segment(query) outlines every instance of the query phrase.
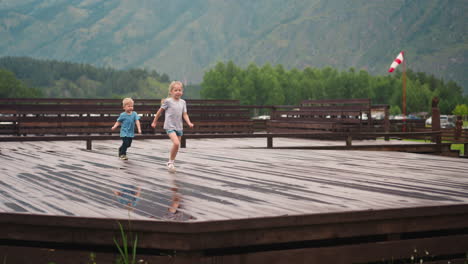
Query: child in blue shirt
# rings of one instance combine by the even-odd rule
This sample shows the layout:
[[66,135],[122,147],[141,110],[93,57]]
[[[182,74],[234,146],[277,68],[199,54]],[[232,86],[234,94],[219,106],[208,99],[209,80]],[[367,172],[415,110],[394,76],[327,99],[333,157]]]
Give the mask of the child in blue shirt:
[[122,104],[123,102],[123,108],[125,112],[121,113],[113,127],[110,129],[115,130],[121,124],[120,135],[122,140],[122,144],[119,150],[119,155],[120,159],[124,160],[128,160],[127,155],[127,150],[131,145],[134,135],[135,123],[138,130],[138,134],[141,134],[140,118],[137,113],[133,111],[134,105],[134,101],[130,98],[124,98]]

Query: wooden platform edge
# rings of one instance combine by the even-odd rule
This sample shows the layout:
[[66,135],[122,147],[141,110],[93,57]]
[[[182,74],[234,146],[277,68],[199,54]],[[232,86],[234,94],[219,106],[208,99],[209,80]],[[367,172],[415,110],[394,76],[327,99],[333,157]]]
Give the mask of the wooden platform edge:
[[126,229],[130,228],[134,232],[139,234],[139,239],[142,247],[171,249],[178,250],[197,250],[211,248],[218,248],[280,243],[285,243],[297,241],[320,240],[353,237],[421,232],[427,232],[436,230],[463,229],[468,233],[468,204],[436,206],[375,210],[356,211],[333,213],[271,217],[216,221],[186,222],[92,218],[61,216],[20,214],[12,213],[0,213],[0,224],[5,232],[0,233],[0,240],[19,241],[37,241],[61,243],[72,243],[102,245],[113,244],[112,237],[119,234],[118,222],[122,223]]
[[[408,256],[414,249],[427,250],[434,256],[463,257],[468,247],[468,204],[449,205],[345,212],[271,217],[231,220],[190,222],[171,222],[144,220],[112,219],[6,213],[0,213],[0,224],[2,228],[0,235],[0,255],[20,251],[31,257],[47,254],[54,257],[61,254],[64,260],[61,264],[76,263],[78,257],[85,261],[90,252],[105,256],[116,250],[113,238],[120,238],[119,222],[123,225],[126,233],[138,236],[138,254],[146,259],[157,258],[159,263],[201,263],[251,264],[264,263],[269,259],[275,259],[276,263],[308,263],[314,259],[323,263],[350,263],[349,260],[371,263],[381,261],[383,257]],[[13,263],[30,263],[13,260]],[[166,254],[168,258],[159,258]],[[12,256],[19,258],[22,254]]]

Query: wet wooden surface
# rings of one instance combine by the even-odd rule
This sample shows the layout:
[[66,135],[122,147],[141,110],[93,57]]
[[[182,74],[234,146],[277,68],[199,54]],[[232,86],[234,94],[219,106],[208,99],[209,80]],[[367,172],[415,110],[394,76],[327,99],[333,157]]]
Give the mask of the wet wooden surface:
[[[370,210],[451,204],[466,204],[468,200],[468,159],[394,152],[264,149],[265,139],[212,139],[190,140],[186,149],[181,149],[176,161],[177,173],[169,173],[165,166],[170,146],[169,140],[135,140],[128,152],[129,161],[119,160],[116,153],[121,141],[93,141],[93,151],[86,151],[84,142],[2,142],[0,146],[0,211],[30,214],[65,215],[91,217],[149,219],[184,221],[202,221],[350,211],[359,210]],[[275,146],[314,145],[314,140],[275,138]]]

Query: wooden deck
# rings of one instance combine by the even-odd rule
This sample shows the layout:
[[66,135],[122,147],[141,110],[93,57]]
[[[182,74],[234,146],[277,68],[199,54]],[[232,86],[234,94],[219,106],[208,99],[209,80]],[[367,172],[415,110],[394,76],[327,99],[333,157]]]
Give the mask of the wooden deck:
[[[281,149],[292,147],[340,146],[344,142],[281,138],[275,139],[275,149],[266,149],[264,138],[226,138],[221,139],[191,139],[178,156],[176,173],[170,173],[164,168],[170,146],[169,140],[135,140],[128,152],[129,161],[118,160],[116,153],[121,141],[95,141],[91,151],[81,141],[64,141],[2,142],[0,146],[0,258],[9,263],[79,263],[89,263],[90,252],[97,253],[97,263],[114,263],[118,253],[112,239],[120,236],[117,221],[125,225],[125,230],[138,234],[138,258],[151,263],[207,264],[216,263],[230,264],[331,263],[336,264],[375,263],[384,259],[406,260],[415,249],[426,250],[436,257],[436,262],[426,259],[423,263],[463,263],[468,247],[468,159],[396,152],[301,149]],[[397,145],[399,141],[371,141],[353,141],[353,146],[378,144]]]
[[[169,173],[165,167],[170,145],[169,140],[135,140],[128,154],[130,160],[124,161],[117,159],[117,151],[120,141],[95,141],[92,151],[87,151],[82,142],[2,142],[0,148],[0,211],[6,213],[17,213],[106,218],[167,220],[172,221],[208,221],[355,211],[460,204],[468,204],[468,160],[437,156],[395,152],[319,150],[265,149],[264,139],[214,139],[190,140],[188,147],[180,151],[176,164],[178,169],[177,173]],[[276,147],[314,145],[314,140],[280,138],[274,141]]]

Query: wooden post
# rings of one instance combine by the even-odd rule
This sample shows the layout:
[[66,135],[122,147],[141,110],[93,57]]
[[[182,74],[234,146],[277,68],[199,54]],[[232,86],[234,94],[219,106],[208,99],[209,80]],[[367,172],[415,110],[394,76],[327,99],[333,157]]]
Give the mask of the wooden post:
[[182,136],[181,139],[181,148],[186,148],[186,138]]
[[267,136],[267,148],[273,148],[273,136]]
[[462,116],[457,116],[457,121],[456,119],[454,134],[455,132],[454,139],[457,140],[461,137],[463,124]]
[[[402,82],[403,86],[402,93],[402,107],[404,126],[405,126],[407,110],[406,109],[406,60],[407,59],[403,60],[403,65]],[[403,132],[405,132],[404,130]]]
[[[438,107],[438,103],[439,101],[438,97],[434,97],[432,100],[432,131],[435,132],[441,132],[440,121],[440,111]],[[442,143],[441,142],[441,134],[434,136],[432,141],[437,143],[438,144]]]
[[[388,133],[390,132],[390,128],[389,113],[389,106],[387,105],[384,110],[384,132]],[[389,136],[385,136],[385,141],[389,141]]]
[[[402,111],[403,117],[402,132],[407,132],[406,121],[406,98],[406,59],[404,59],[402,63],[403,70],[402,77],[402,87],[403,85],[402,92]],[[403,54],[403,51],[402,52]]]
[[90,139],[86,139],[86,148],[87,150],[91,150],[92,148],[92,140]]
[[346,146],[348,147],[352,146],[352,136],[350,135],[349,134],[346,138]]
[[373,126],[372,113],[372,106],[371,99],[369,99],[369,104],[367,109],[368,113],[368,120],[367,118],[368,126],[368,130],[369,132],[371,128],[375,126]]

